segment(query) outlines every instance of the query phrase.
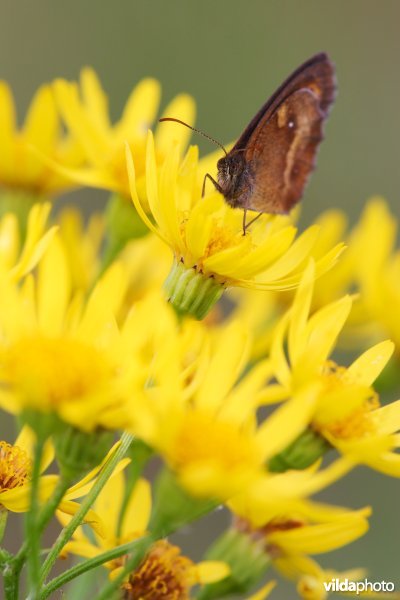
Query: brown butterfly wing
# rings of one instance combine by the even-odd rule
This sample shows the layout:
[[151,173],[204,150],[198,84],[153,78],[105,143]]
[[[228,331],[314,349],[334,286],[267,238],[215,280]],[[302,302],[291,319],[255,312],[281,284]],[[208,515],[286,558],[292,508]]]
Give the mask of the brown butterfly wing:
[[333,65],[325,54],[318,54],[298,68],[264,106],[255,117],[230,153],[243,152],[245,161],[249,168],[251,191],[248,193],[243,207],[260,212],[279,213],[286,213],[300,200],[309,175],[315,166],[315,158],[318,146],[323,137],[323,123],[327,116],[329,107],[334,100],[335,82]]
[[230,152],[242,150],[247,146],[250,139],[259,127],[266,123],[274,112],[283,101],[295,91],[306,88],[314,92],[318,98],[321,111],[327,116],[329,108],[334,101],[336,86],[334,65],[330,60],[326,53],[319,53],[312,57],[296,69],[281,85],[262,107],[254,117],[240,137]]
[[300,200],[309,175],[314,167],[317,147],[322,138],[322,131],[324,116],[320,109],[318,100],[312,91],[305,89],[300,89],[287,98],[274,113],[267,123],[263,124],[256,133],[255,139],[250,141],[245,156],[250,165],[251,179],[251,192],[248,197],[246,208],[260,212],[277,213],[287,213]]

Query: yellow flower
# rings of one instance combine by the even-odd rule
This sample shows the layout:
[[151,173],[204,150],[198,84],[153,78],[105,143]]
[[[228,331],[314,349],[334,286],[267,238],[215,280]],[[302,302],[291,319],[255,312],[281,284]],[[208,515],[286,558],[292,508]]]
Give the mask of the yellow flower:
[[[324,553],[338,549],[356,540],[368,530],[368,518],[371,512],[368,507],[357,511],[329,505],[314,503],[307,500],[297,500],[290,505],[287,501],[282,504],[277,497],[272,498],[267,495],[256,497],[256,505],[252,501],[252,497],[244,492],[247,502],[238,505],[240,516],[235,518],[234,527],[238,532],[253,539],[271,559],[274,567],[286,576],[298,582],[298,591],[303,598],[316,599],[326,597],[318,595],[323,589],[324,574],[327,582],[334,575],[322,572],[320,568],[308,555]],[[264,485],[264,493],[269,492]],[[236,509],[234,500],[231,504]],[[289,488],[290,474],[287,483]]]
[[326,306],[309,316],[314,280],[313,265],[310,264],[299,287],[292,307],[277,326],[271,350],[272,368],[278,383],[265,392],[265,401],[288,398],[311,384],[316,385],[317,400],[310,422],[311,427],[342,453],[358,463],[363,463],[388,474],[400,476],[400,458],[396,452],[399,442],[397,433],[400,428],[400,401],[381,407],[372,385],[389,360],[394,348],[393,343],[389,341],[381,342],[366,351],[347,368],[336,365],[329,357],[351,309],[351,298],[347,296]]
[[[15,512],[26,512],[29,508],[29,493],[33,454],[34,436],[28,427],[24,427],[21,431],[13,445],[3,440],[0,443],[0,510],[9,510]],[[52,446],[46,443],[41,466],[41,472],[45,470],[53,460],[54,454]],[[42,496],[48,481],[45,476],[39,479],[39,495]],[[50,476],[53,481],[55,476]]]
[[[13,445],[4,441],[0,441],[0,511],[5,510],[13,512],[27,512],[30,506],[31,486],[31,471],[34,457],[35,435],[29,427],[24,426]],[[73,515],[80,506],[73,500],[85,496],[90,490],[104,463],[115,448],[115,445],[100,464],[77,483],[68,489],[58,507],[59,514],[67,518],[67,515]],[[54,460],[54,451],[53,446],[49,440],[45,445],[41,465],[41,473],[38,484],[39,500],[41,504],[47,501],[55,489],[60,476],[53,474],[43,474]],[[100,535],[103,526],[101,518],[91,509],[85,517],[85,522],[89,523]],[[112,475],[110,481],[112,482],[115,475],[126,466],[129,460],[125,459],[119,462]]]
[[296,438],[306,425],[313,406],[314,396],[309,390],[293,398],[269,418],[257,425],[256,412],[267,379],[271,372],[269,362],[263,361],[244,375],[249,353],[249,340],[245,330],[240,323],[234,322],[214,333],[195,321],[185,320],[180,331],[173,310],[156,294],[137,303],[128,318],[122,334],[136,346],[135,355],[141,363],[140,369],[143,379],[143,392],[132,399],[130,430],[159,452],[177,475],[181,484],[195,496],[226,498],[231,496],[264,470],[265,461]]
[[120,265],[114,265],[98,283],[85,304],[80,293],[71,295],[70,288],[70,278],[65,253],[56,235],[39,265],[36,278],[28,277],[23,286],[18,288],[0,269],[0,284],[2,291],[0,298],[1,363],[0,376],[2,383],[0,394],[0,405],[6,410],[16,413],[31,411],[47,414],[54,414],[66,422],[83,431],[91,431],[100,426],[110,430],[124,426],[126,417],[124,413],[126,400],[131,396],[136,375],[136,363],[126,352],[114,315],[122,301],[125,287],[123,270]]
[[[146,533],[151,513],[151,491],[149,481],[140,478],[129,498],[119,529],[119,521],[125,493],[125,482],[123,474],[119,472],[106,484],[93,505],[93,509],[103,525],[101,534],[95,533],[95,539],[87,533],[83,527],[79,527],[74,533],[72,539],[64,546],[63,555],[71,553],[84,557],[92,558],[105,551],[140,538]],[[195,564],[188,558],[180,554],[179,548],[170,544],[165,539],[154,544],[148,555],[134,572],[127,577],[123,587],[130,598],[154,597],[155,591],[160,590],[159,598],[170,599],[179,585],[187,593],[192,586],[216,581],[228,576],[229,570],[225,563],[218,561],[205,561]],[[126,556],[104,563],[110,572],[110,577],[114,577],[119,573],[125,562]],[[64,527],[70,519],[64,512],[56,514]]]
[[[360,220],[352,235],[351,242],[357,261],[354,268],[366,316],[366,320],[369,325],[370,336],[374,335],[376,340],[389,335],[395,341],[397,353],[400,343],[400,321],[396,307],[400,300],[400,287],[399,283],[400,271],[400,251],[395,249],[398,226],[397,219],[391,214],[386,202],[382,199],[376,197],[368,203]],[[374,236],[373,248],[371,242],[372,236]]]
[[18,280],[34,269],[41,258],[57,229],[53,227],[46,231],[45,230],[48,217],[51,207],[49,203],[41,203],[33,206],[29,213],[27,223],[27,230],[23,245],[21,242],[21,236],[17,216],[13,213],[6,213],[0,220],[0,267],[4,272],[8,272],[9,277],[14,281]]
[[340,298],[350,292],[355,294],[351,311],[340,338],[346,347],[359,347],[375,341],[379,341],[388,335],[400,343],[400,336],[396,311],[391,309],[395,307],[400,295],[396,292],[399,272],[397,255],[394,251],[397,229],[397,222],[383,198],[375,197],[368,201],[358,222],[352,229],[346,233],[347,219],[345,214],[337,210],[331,210],[323,213],[317,221],[324,232],[317,242],[319,253],[325,253],[327,249],[344,238],[348,249],[332,270],[318,280],[315,286],[312,304],[314,310]]
[[[127,139],[134,156],[137,167],[139,187],[144,190],[145,160],[145,144],[147,129],[151,127],[157,114],[160,95],[160,85],[155,79],[144,79],[134,88],[125,106],[121,119],[116,124],[111,124],[109,115],[107,98],[95,73],[91,68],[84,68],[81,73],[80,90],[77,84],[61,80],[55,81],[54,88],[60,111],[70,131],[84,149],[88,167],[73,169],[57,169],[73,180],[84,185],[103,188],[117,193],[127,198],[130,196],[125,164],[124,143]],[[184,150],[190,135],[189,130],[183,127],[166,127],[161,125],[156,129],[158,161],[163,161],[173,140],[177,140]],[[192,98],[185,94],[180,94],[165,108],[165,115],[179,118],[192,124],[195,114],[195,107]]]
[[[170,300],[178,310],[192,314],[201,319],[221,294],[225,287],[236,286],[267,290],[288,289],[296,286],[318,236],[318,227],[311,227],[295,240],[296,230],[289,222],[288,217],[264,215],[253,225],[250,232],[243,236],[241,211],[231,209],[224,201],[221,195],[214,191],[202,200],[198,176],[197,148],[192,147],[181,165],[177,148],[171,149],[161,168],[157,167],[156,153],[151,132],[148,134],[146,169],[147,200],[155,223],[146,215],[138,195],[132,154],[127,146],[128,169],[132,198],[137,211],[149,228],[170,246],[174,255],[174,265],[166,284]],[[340,243],[317,262],[316,272],[318,276],[331,267],[342,250]]]
[[24,125],[19,131],[17,127],[14,103],[11,90],[6,82],[0,81],[0,187],[11,191],[15,194],[21,191],[34,196],[53,195],[71,187],[71,181],[63,176],[52,171],[32,151],[32,146],[61,165],[76,167],[82,162],[81,150],[62,132],[59,117],[50,85],[43,85],[37,92],[31,103]]

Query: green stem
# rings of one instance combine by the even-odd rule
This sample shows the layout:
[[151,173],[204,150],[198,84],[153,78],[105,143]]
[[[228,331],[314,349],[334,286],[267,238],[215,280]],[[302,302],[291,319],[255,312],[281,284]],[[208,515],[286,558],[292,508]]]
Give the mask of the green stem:
[[38,526],[39,498],[39,483],[44,444],[44,436],[38,435],[35,446],[35,450],[31,481],[30,500],[30,506],[25,518],[25,536],[29,550],[28,555],[28,568],[29,596],[30,600],[36,600],[38,596],[40,584],[40,532]]
[[120,537],[124,519],[131,497],[133,491],[142,473],[145,466],[154,451],[140,440],[134,440],[131,446],[129,453],[131,460],[127,470],[127,479],[117,526],[117,536]]
[[80,507],[66,527],[64,527],[51,549],[42,567],[40,574],[40,581],[43,582],[46,578],[56,560],[61,550],[72,536],[76,529],[82,522],[85,516],[92,506],[99,494],[111,475],[118,462],[122,459],[133,440],[133,436],[125,432],[121,437],[120,444],[112,456],[108,460],[103,467],[93,486],[88,494],[85,498]]
[[2,542],[4,535],[6,527],[8,516],[8,511],[6,510],[0,506],[0,542]]
[[[19,581],[20,573],[28,555],[28,543],[25,541],[15,556],[8,555],[7,564],[3,572],[4,579],[5,593],[7,600],[18,600]],[[39,514],[37,522],[37,528],[39,535],[44,529],[54,513],[66,491],[68,489],[69,483],[66,479],[60,478],[54,491],[51,497]],[[41,550],[40,555],[44,552]]]
[[44,600],[50,596],[53,592],[86,572],[104,564],[105,563],[135,551],[138,545],[149,539],[149,537],[145,537],[122,545],[97,555],[93,558],[84,561],[64,572],[50,581],[42,589],[40,600]]
[[6,600],[18,600],[18,578],[16,578],[13,569],[12,563],[13,555],[6,550],[2,548],[0,551],[0,559],[1,571],[3,578],[3,583],[4,593]]
[[3,569],[5,595],[7,600],[18,600],[19,594],[19,581],[20,573],[25,562],[28,549],[27,541],[25,541],[18,552],[15,556],[9,555],[9,559]]

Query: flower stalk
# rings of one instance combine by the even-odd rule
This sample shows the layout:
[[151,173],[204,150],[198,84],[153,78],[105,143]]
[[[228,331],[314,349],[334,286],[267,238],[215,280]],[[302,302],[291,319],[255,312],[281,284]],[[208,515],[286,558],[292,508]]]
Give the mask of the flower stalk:
[[40,581],[44,582],[59,554],[76,529],[83,521],[85,516],[90,509],[93,503],[108,480],[111,474],[121,458],[125,455],[134,437],[125,432],[121,437],[120,444],[115,451],[109,458],[93,486],[82,503],[80,508],[75,514],[67,526],[63,529],[55,542],[42,566],[40,573]]
[[37,600],[39,591],[40,583],[40,530],[38,526],[39,500],[39,480],[45,440],[44,436],[38,435],[35,446],[34,460],[33,464],[31,480],[30,507],[26,515],[25,524],[25,533],[28,551],[27,555],[28,559],[28,573],[30,600]]

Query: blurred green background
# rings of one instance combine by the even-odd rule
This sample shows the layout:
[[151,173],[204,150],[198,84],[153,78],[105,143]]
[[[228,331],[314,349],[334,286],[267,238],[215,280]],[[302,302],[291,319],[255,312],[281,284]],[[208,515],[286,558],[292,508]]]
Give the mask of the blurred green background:
[[[111,115],[117,118],[132,87],[143,76],[151,75],[160,79],[164,90],[163,105],[181,90],[191,93],[198,103],[197,125],[222,142],[234,140],[265,100],[291,71],[315,52],[326,50],[336,64],[339,94],[326,129],[326,139],[319,154],[318,167],[306,192],[303,204],[303,223],[307,224],[325,208],[342,206],[354,221],[368,196],[381,193],[390,201],[393,211],[400,217],[399,202],[400,77],[399,70],[400,40],[400,2],[396,0],[296,0],[204,0],[200,1],[166,0],[87,0],[83,2],[76,0],[20,0],[14,2],[2,0],[0,16],[0,36],[1,76],[12,85],[21,118],[38,85],[60,76],[76,79],[82,66],[91,65],[96,69],[110,98]],[[371,533],[345,550],[322,557],[323,564],[345,569],[362,565],[368,567],[370,580],[392,580],[400,587],[398,541],[400,536],[399,503],[399,482],[359,469],[356,473],[325,493],[323,498],[354,507],[370,504],[374,505]],[[191,545],[194,556],[200,555],[208,528],[212,531],[224,517],[214,515],[200,528],[181,536],[180,542]],[[296,597],[292,588],[281,587],[272,595],[276,600]],[[88,207],[105,196],[93,191],[85,201]],[[198,142],[204,153],[215,149],[199,137]]]

